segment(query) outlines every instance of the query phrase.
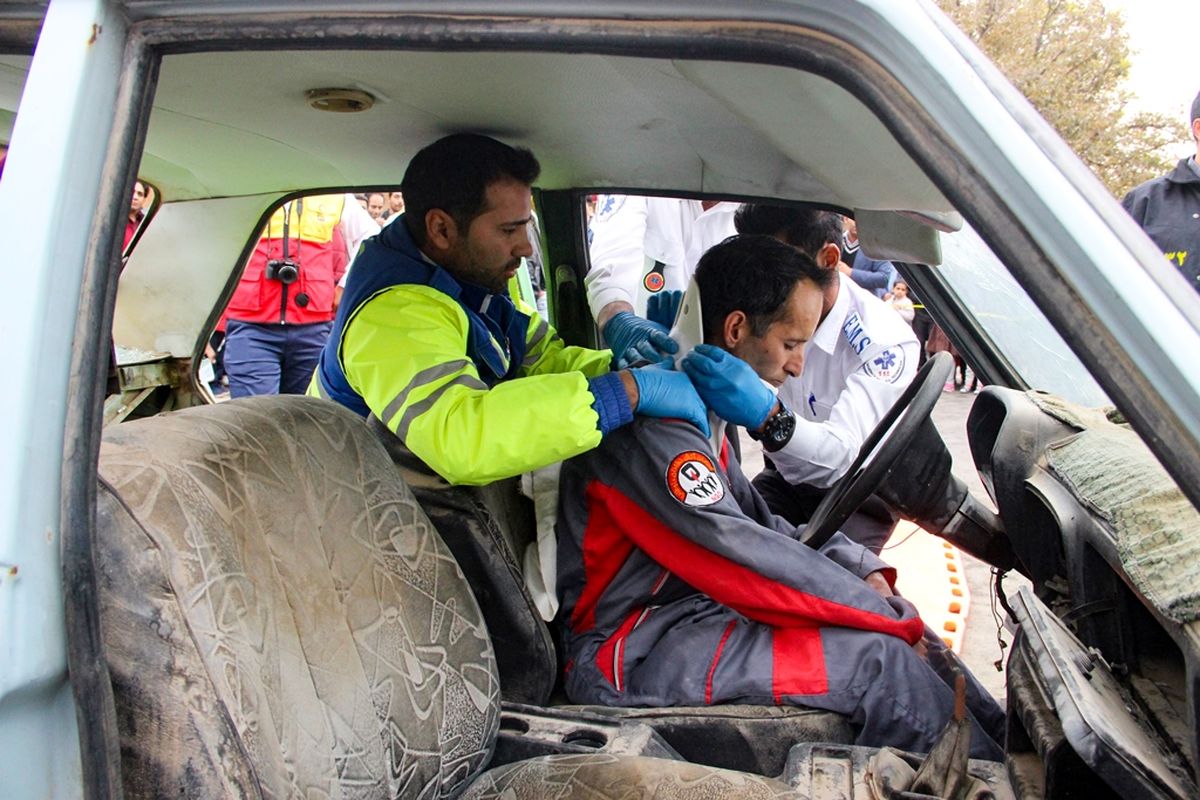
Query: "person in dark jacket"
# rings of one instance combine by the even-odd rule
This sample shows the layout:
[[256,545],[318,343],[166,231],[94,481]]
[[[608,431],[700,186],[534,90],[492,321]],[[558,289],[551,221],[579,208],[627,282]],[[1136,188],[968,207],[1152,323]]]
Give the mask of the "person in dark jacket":
[[1130,191],[1122,201],[1122,205],[1162,250],[1164,254],[1188,279],[1196,289],[1200,292],[1200,161],[1200,93],[1191,105],[1190,120],[1191,133],[1197,148],[1196,154],[1180,160],[1171,173],[1144,183]]

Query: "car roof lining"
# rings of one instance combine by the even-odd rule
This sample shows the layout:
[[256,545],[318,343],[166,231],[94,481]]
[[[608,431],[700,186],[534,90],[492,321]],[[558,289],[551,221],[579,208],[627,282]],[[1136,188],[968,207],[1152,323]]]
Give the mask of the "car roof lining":
[[[813,73],[773,65],[534,52],[302,51],[182,53],[163,57],[141,172],[173,200],[295,190],[316,186],[397,183],[415,150],[443,134],[465,130],[485,132],[532,149],[544,164],[539,186],[549,189],[613,185],[699,194],[777,197],[854,208],[947,212],[953,209],[870,110],[839,85]],[[374,108],[357,114],[320,113],[307,106],[304,91],[320,87],[358,88],[376,97]],[[772,128],[795,132],[785,137],[768,133]]]
[[[170,200],[301,189],[321,185],[361,185],[397,182],[418,147],[448,132],[467,130],[486,132],[533,149],[545,166],[539,185],[549,189],[612,185],[695,193],[781,197],[851,207],[941,212],[952,209],[867,106],[830,80],[808,72],[772,65],[533,52],[297,51],[190,53],[163,57],[142,173],[163,187]],[[356,88],[374,95],[376,106],[357,115],[316,112],[305,103],[304,91],[322,87]],[[774,126],[795,132],[784,139],[763,132]]]
[[[952,229],[962,223],[947,201],[870,109],[834,82],[811,72],[765,64],[536,52],[435,52],[396,50],[277,50],[170,54],[163,58],[140,174],[162,187],[167,201],[294,191],[320,186],[399,185],[406,164],[420,147],[447,133],[467,130],[486,133],[532,149],[544,165],[539,188],[608,187],[712,196],[781,198],[852,209],[907,211],[873,236],[869,222],[863,238],[874,256],[937,263],[936,235],[922,229],[931,218]],[[373,109],[355,114],[322,113],[307,106],[305,91],[321,87],[356,88],[377,98]]]

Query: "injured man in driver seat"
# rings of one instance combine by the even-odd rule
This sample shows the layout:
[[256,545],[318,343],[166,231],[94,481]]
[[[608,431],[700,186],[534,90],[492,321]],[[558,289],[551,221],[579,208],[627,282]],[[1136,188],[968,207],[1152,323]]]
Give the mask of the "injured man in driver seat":
[[[716,424],[711,438],[689,421],[640,417],[592,450],[565,463],[561,474],[557,561],[566,693],[572,702],[634,707],[788,703],[847,715],[860,745],[928,752],[954,714],[954,676],[966,675],[968,710],[973,722],[972,757],[1003,760],[1004,711],[921,620],[914,606],[893,592],[896,572],[870,551],[837,533],[817,551],[800,541],[803,530],[772,514],[740,469]],[[729,404],[763,409],[758,434],[769,450],[772,426],[785,425],[787,413],[769,389],[801,371],[803,349],[820,319],[822,290],[833,275],[800,251],[765,236],[737,236],[714,247],[703,256],[695,273],[704,341],[682,360],[681,368],[711,384],[725,382],[724,401],[710,403],[715,421]]]

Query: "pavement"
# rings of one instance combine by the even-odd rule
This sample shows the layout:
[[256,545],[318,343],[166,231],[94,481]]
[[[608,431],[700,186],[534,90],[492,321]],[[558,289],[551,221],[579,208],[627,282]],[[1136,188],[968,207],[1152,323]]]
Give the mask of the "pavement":
[[[897,590],[917,606],[923,618],[959,655],[983,685],[1003,706],[1005,695],[1005,675],[995,664],[1006,661],[1008,651],[998,644],[998,631],[1010,645],[1012,636],[1001,629],[1001,610],[994,611],[990,566],[910,523],[901,522],[881,556],[898,570]],[[971,459],[966,432],[966,419],[977,394],[944,391],[933,411],[933,420],[952,457],[952,470],[978,499],[994,509]],[[743,471],[749,476],[757,475],[763,466],[761,447],[742,432],[741,441]],[[1019,581],[1010,575],[1005,578],[1005,591],[1012,593]]]
[[[998,643],[998,634],[1011,646],[1012,636],[1002,628],[1003,611],[993,599],[990,566],[966,553],[960,553],[970,599],[960,656],[980,681],[1003,706],[1005,697],[1005,673],[995,667],[997,660],[1002,666],[1007,660],[1008,648],[1002,649]],[[968,486],[971,493],[994,511],[995,507],[983,486],[970,454],[965,423],[976,394],[945,391],[933,411],[933,420],[953,458],[952,472]],[[1028,582],[1021,576],[1010,572],[1005,578],[1004,588],[1007,594],[1015,592],[1019,585]],[[922,531],[919,535],[939,542],[943,541]],[[918,605],[924,617],[927,610]]]

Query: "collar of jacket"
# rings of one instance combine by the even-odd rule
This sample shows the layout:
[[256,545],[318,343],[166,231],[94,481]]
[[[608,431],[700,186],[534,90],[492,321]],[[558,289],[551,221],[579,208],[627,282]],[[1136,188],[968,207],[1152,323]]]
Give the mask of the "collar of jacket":
[[1167,180],[1173,183],[1180,184],[1200,184],[1200,175],[1193,166],[1195,162],[1193,157],[1188,157],[1180,160],[1174,170],[1167,176]]
[[394,223],[384,226],[377,238],[380,244],[428,266],[430,271],[426,284],[456,300],[467,314],[470,327],[468,338],[468,354],[476,363],[481,378],[490,386],[502,380],[513,377],[524,359],[525,339],[530,318],[516,309],[508,295],[493,293],[476,284],[460,281],[422,253],[409,232],[402,217]]

